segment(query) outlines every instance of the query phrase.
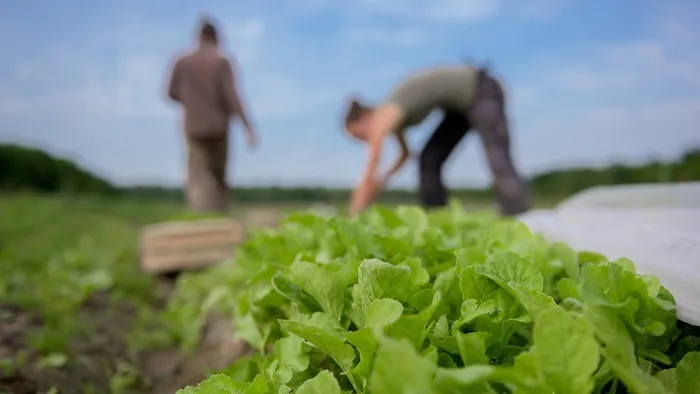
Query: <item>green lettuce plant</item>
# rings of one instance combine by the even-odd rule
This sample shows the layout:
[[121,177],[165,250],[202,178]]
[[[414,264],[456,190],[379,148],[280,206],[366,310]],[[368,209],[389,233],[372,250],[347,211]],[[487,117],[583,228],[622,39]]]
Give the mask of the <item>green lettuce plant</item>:
[[205,316],[214,310],[232,317],[237,334],[258,351],[181,393],[317,393],[321,394],[352,393],[386,394],[409,393],[700,393],[700,347],[692,329],[677,322],[674,298],[654,277],[639,275],[630,260],[611,261],[593,252],[578,252],[561,243],[550,243],[516,221],[500,219],[489,213],[466,213],[456,203],[445,210],[428,212],[416,207],[374,208],[354,219],[300,213],[289,216],[276,231],[261,231],[239,249],[235,260],[203,273],[184,277],[166,315],[173,333],[186,347],[195,345]]

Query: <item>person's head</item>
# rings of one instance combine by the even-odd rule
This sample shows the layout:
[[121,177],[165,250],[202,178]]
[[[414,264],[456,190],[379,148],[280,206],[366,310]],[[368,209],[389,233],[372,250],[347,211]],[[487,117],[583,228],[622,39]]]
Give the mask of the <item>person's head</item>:
[[200,43],[212,44],[214,45],[218,44],[218,32],[212,21],[208,18],[204,18],[201,22],[199,33],[199,39]]
[[364,142],[368,139],[369,127],[374,110],[374,108],[369,106],[364,105],[355,98],[352,98],[346,112],[344,119],[344,128],[349,135]]

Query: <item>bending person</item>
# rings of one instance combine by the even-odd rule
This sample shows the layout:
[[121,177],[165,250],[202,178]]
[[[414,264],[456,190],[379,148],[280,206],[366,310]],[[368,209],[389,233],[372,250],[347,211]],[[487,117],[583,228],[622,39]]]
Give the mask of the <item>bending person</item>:
[[209,22],[204,22],[201,27],[198,46],[195,50],[178,59],[174,65],[168,88],[168,97],[182,105],[184,112],[184,129],[188,148],[187,199],[189,208],[198,211],[227,211],[229,202],[229,196],[226,175],[229,150],[229,123],[231,118],[240,118],[243,124],[248,145],[253,148],[257,142],[256,134],[243,107],[231,62],[219,51],[217,29]]
[[[479,134],[486,153],[496,195],[502,215],[516,215],[529,209],[529,196],[526,184],[516,171],[511,158],[508,124],[504,104],[504,94],[499,82],[489,75],[487,71],[470,65],[455,65],[438,67],[417,72],[409,76],[397,85],[382,104],[375,108],[364,105],[353,98],[345,116],[345,129],[352,136],[367,143],[367,160],[361,180],[353,193],[350,204],[350,214],[354,213],[367,207],[391,177],[402,168],[409,157],[409,151],[404,134],[405,129],[420,123],[436,108],[444,111],[443,119],[421,152],[419,160],[419,198],[424,207],[438,207],[447,205],[447,192],[442,180],[442,166],[456,146],[472,128]],[[378,167],[386,135],[394,135],[400,148],[400,156],[384,175],[378,174]]]

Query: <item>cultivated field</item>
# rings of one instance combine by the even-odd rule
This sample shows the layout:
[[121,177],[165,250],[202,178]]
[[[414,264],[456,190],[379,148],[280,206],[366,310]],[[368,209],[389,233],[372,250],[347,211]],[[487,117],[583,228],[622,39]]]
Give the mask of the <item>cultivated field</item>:
[[[149,377],[144,373],[145,351],[152,347],[166,347],[174,343],[168,338],[158,341],[159,330],[147,331],[150,322],[174,285],[171,278],[154,278],[141,273],[138,266],[138,230],[142,225],[188,216],[178,204],[157,202],[76,196],[46,197],[31,195],[0,196],[0,392],[25,393],[46,392],[55,386],[62,393],[110,393],[151,392]],[[273,207],[282,212],[300,207],[294,205]],[[233,209],[232,216],[240,215],[242,209]]]
[[[171,376],[160,376],[149,368],[149,363],[157,364],[161,358],[187,358],[173,350],[182,341],[169,335],[159,322],[154,322],[157,311],[161,310],[174,286],[174,278],[156,278],[143,274],[138,267],[138,231],[143,225],[193,216],[175,202],[82,196],[42,196],[30,194],[0,195],[0,393],[24,393],[49,392],[53,387],[63,393],[152,393],[155,379],[169,389],[167,380],[177,380]],[[291,204],[233,206],[231,216],[241,218],[251,210],[272,209],[282,214],[308,208],[308,204]],[[332,209],[344,210],[343,205]]]
[[[77,196],[47,197],[25,194],[0,196],[0,393],[173,393],[186,385],[195,385],[213,372],[223,372],[231,378],[207,383],[229,391],[191,391],[187,392],[256,392],[264,384],[301,393],[361,392],[369,387],[371,393],[401,393],[402,381],[384,376],[392,367],[416,378],[405,382],[439,392],[492,392],[493,387],[520,387],[522,392],[621,392],[655,393],[644,389],[688,384],[689,362],[671,370],[688,352],[700,349],[697,330],[681,325],[676,328],[673,307],[654,281],[634,276],[625,261],[611,266],[591,254],[576,256],[508,226],[482,232],[490,221],[488,211],[483,216],[449,212],[428,218],[419,210],[377,212],[359,224],[344,220],[330,222],[301,215],[281,234],[256,233],[237,267],[230,263],[200,275],[183,275],[178,278],[145,276],[138,268],[138,230],[145,224],[192,217],[176,203]],[[389,263],[361,263],[366,256],[382,256],[392,262],[407,288],[393,287],[391,280],[376,276],[372,295],[355,294],[358,280]],[[302,210],[310,206],[293,204],[282,206],[237,206],[230,215],[238,218],[255,209],[274,209],[283,214]],[[583,314],[589,320],[622,322],[605,333],[583,321]],[[497,272],[503,249],[517,252],[531,263],[511,257],[501,265],[514,269]],[[575,343],[541,341],[564,332],[579,335]],[[272,371],[274,382],[255,377],[262,365]],[[452,261],[459,245],[470,245],[463,260]],[[492,202],[471,202],[469,211],[489,207]],[[567,391],[569,381],[586,386],[580,391]],[[315,263],[295,264],[296,256],[304,256]],[[247,340],[233,339],[232,319],[237,319],[237,336]],[[626,344],[627,348],[613,347],[612,341]],[[323,319],[336,318],[333,328]],[[537,206],[550,205],[553,201],[539,201]],[[601,305],[618,314],[605,314]],[[231,364],[239,356],[247,362]]]

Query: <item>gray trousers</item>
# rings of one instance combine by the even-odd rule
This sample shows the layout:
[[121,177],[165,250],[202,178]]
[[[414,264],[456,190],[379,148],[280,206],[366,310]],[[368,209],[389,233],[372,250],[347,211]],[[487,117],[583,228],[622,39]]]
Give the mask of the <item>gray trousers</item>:
[[446,111],[443,119],[421,152],[419,163],[419,195],[422,205],[426,207],[438,207],[447,205],[447,192],[442,180],[442,172],[443,164],[457,145],[470,130],[475,130],[479,135],[486,153],[488,164],[493,180],[493,187],[502,215],[514,215],[527,211],[531,205],[526,183],[517,172],[512,162],[508,124],[505,108],[504,93],[499,83],[483,70],[479,77],[477,92],[474,104],[468,113]]
[[229,207],[229,191],[226,181],[226,172],[228,160],[228,136],[224,134],[226,136],[216,137],[200,138],[189,136],[187,138],[188,163],[187,168],[187,185],[186,192],[188,209],[199,212],[226,212]]

